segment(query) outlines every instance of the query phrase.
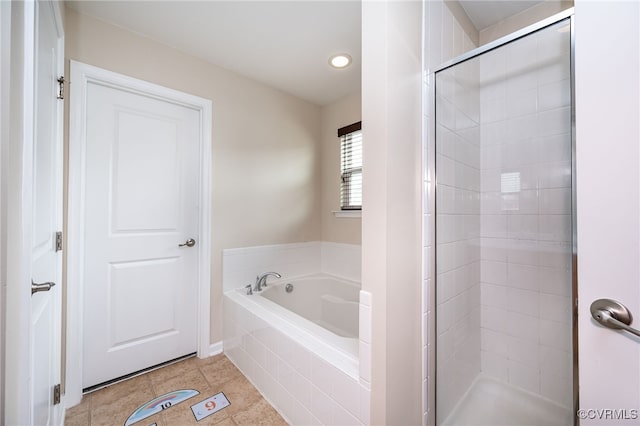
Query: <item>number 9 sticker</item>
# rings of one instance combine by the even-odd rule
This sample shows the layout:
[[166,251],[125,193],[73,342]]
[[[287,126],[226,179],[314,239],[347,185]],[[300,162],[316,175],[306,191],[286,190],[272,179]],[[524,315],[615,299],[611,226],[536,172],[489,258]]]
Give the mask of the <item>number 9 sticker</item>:
[[190,407],[197,421],[209,416],[229,406],[230,402],[222,392],[220,392]]

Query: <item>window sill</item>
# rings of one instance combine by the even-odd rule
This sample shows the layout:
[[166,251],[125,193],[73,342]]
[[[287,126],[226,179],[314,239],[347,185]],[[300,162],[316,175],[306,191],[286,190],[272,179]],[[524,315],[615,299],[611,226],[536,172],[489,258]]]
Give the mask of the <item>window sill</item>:
[[335,211],[331,212],[335,215],[336,218],[361,218],[362,211],[360,210],[343,210],[339,211]]

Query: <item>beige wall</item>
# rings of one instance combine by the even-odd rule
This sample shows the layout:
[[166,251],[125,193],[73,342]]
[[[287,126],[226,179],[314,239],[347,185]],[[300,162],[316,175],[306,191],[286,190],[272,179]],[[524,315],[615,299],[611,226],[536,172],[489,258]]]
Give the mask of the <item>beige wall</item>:
[[322,188],[321,214],[322,240],[341,243],[356,244],[361,244],[361,218],[336,218],[332,211],[340,210],[340,141],[337,135],[337,129],[356,122],[361,121],[361,94],[359,90],[330,105],[323,107],[321,111],[321,140],[322,146],[321,150]]
[[372,293],[372,424],[417,425],[422,423],[421,398],[421,247],[422,239],[421,230],[422,198],[421,194],[422,62],[422,3],[414,1],[362,2],[362,105],[363,139],[366,143],[363,166],[364,198],[365,209],[362,220],[362,288]]
[[524,11],[508,18],[489,27],[480,30],[479,36],[480,45],[486,44],[499,38],[512,33],[553,15],[573,6],[574,4],[573,0],[548,0]]
[[213,101],[212,247],[211,342],[222,340],[222,289],[221,252],[226,248],[319,240],[321,235],[320,206],[320,111],[319,107],[136,34],[67,9],[66,14],[66,58],[96,66],[209,99]]

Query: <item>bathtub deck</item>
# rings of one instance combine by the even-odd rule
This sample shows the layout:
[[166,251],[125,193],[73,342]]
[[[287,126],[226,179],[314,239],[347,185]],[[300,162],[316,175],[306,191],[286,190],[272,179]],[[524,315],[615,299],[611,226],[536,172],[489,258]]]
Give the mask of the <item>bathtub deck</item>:
[[451,414],[442,424],[449,426],[485,425],[490,426],[521,426],[548,425],[567,426],[572,424],[572,417],[569,409],[563,408],[549,401],[493,379],[481,376],[473,384],[469,390]]

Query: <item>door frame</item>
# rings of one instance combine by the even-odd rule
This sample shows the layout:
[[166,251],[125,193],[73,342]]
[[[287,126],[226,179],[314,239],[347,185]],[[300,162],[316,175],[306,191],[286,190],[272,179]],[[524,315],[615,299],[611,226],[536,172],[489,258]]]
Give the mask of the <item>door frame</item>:
[[194,109],[199,113],[200,125],[199,144],[200,164],[198,200],[198,226],[199,232],[198,275],[197,354],[200,359],[211,355],[210,342],[211,249],[211,179],[212,157],[211,137],[212,133],[212,101],[199,97],[76,61],[70,60],[70,79],[72,86],[70,98],[68,165],[68,244],[66,265],[67,269],[66,380],[66,398],[68,407],[80,403],[82,396],[83,337],[83,274],[85,239],[84,235],[86,154],[86,104],[88,83],[95,83],[150,97]]

